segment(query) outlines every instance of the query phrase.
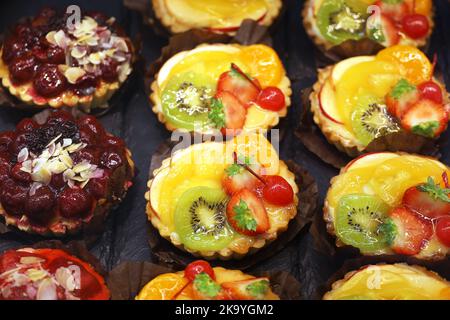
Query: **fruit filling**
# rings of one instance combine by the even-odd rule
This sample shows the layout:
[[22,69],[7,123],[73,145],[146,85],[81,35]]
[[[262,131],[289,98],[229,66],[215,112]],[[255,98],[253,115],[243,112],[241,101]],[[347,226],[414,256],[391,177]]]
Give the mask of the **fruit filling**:
[[124,82],[131,71],[131,44],[113,18],[109,18],[99,13],[89,13],[83,16],[81,22],[77,24],[70,24],[70,16],[60,14],[55,10],[45,8],[37,16],[26,20],[16,25],[6,37],[1,50],[2,60],[9,72],[9,78],[14,86],[27,85],[29,95],[48,99],[55,98],[66,92],[81,96],[91,96],[102,83]]

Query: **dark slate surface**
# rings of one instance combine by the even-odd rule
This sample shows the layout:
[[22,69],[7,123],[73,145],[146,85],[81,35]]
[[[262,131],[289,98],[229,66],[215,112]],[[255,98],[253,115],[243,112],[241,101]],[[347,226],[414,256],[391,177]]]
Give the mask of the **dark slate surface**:
[[[157,120],[152,112],[147,98],[144,93],[143,80],[137,77],[129,98],[102,117],[101,121],[109,131],[124,138],[132,152],[139,171],[133,186],[126,199],[108,220],[105,232],[94,245],[91,250],[109,270],[122,261],[151,261],[151,253],[147,243],[147,228],[144,195],[151,155],[162,141],[170,135]],[[337,170],[321,162],[318,158],[307,151],[294,137],[292,132],[301,111],[300,90],[310,86],[316,81],[315,54],[313,45],[306,35],[301,22],[300,13],[303,1],[299,0],[287,1],[288,7],[282,21],[274,34],[274,44],[285,64],[293,84],[293,107],[285,124],[289,129],[281,147],[281,158],[292,158],[311,172],[319,184],[321,204],[328,188],[330,178],[337,174]],[[159,57],[161,49],[168,41],[156,35],[151,29],[141,26],[141,20],[137,14],[127,11],[122,5],[120,0],[92,0],[88,1],[66,0],[15,0],[0,2],[0,31],[4,29],[18,18],[34,14],[40,7],[49,5],[59,7],[76,4],[87,10],[99,10],[116,17],[132,35],[142,31],[144,42],[144,56],[148,63]],[[328,258],[319,254],[312,248],[313,240],[308,233],[303,232],[280,253],[248,271],[285,270],[290,272],[302,282],[304,298],[311,298],[315,290],[338,268],[342,261],[332,261]],[[450,4],[445,0],[435,0],[437,8],[436,27],[429,54],[438,53],[440,66],[450,88]],[[11,129],[21,118],[32,115],[30,113],[0,108],[0,130]],[[15,235],[2,235],[0,239],[0,251],[30,243],[28,239]],[[443,161],[449,164],[450,156],[448,144],[442,146]]]

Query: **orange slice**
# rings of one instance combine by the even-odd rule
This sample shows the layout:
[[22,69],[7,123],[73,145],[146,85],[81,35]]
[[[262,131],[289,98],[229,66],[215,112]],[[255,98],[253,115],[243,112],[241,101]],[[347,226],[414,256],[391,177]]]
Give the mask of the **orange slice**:
[[188,284],[188,280],[179,274],[171,273],[166,273],[168,274],[163,274],[155,278],[151,281],[144,287],[136,298],[136,300],[171,300]]

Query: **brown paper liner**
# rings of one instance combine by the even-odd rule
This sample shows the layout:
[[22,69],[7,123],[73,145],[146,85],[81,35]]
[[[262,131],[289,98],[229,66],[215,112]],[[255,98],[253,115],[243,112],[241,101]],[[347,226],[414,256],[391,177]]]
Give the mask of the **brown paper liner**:
[[[247,269],[272,256],[279,252],[301,233],[305,226],[312,222],[318,208],[318,187],[312,175],[291,160],[285,161],[290,171],[296,175],[296,182],[300,190],[297,195],[299,199],[299,204],[297,210],[297,214],[289,223],[288,229],[284,232],[273,242],[253,254],[247,256],[240,260],[230,261],[222,261],[221,265],[227,268],[242,269]],[[157,230],[148,221],[149,243],[153,256],[160,264],[177,269],[182,269],[188,264],[196,259],[191,255],[177,248],[167,240],[162,238]],[[169,157],[173,144],[166,140],[157,150],[152,158],[150,168],[150,179],[153,179],[153,171],[161,166],[163,160]]]
[[[112,270],[109,274],[107,284],[111,292],[111,300],[134,300],[136,296],[146,284],[159,275],[166,273],[177,272],[173,269],[147,262],[124,262]],[[292,276],[285,272],[280,271],[278,272],[265,272],[256,276],[266,276],[270,279],[272,290],[283,300],[301,300],[300,289],[300,283]]]

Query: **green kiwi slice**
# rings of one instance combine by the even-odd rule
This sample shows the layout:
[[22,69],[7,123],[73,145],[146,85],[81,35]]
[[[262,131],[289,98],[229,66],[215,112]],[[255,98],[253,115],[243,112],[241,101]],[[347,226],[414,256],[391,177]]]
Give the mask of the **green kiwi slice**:
[[215,93],[215,82],[207,76],[193,71],[189,72],[178,74],[171,78],[164,89],[161,97],[163,113],[169,122],[177,128],[184,129],[191,131],[195,129],[204,129],[209,123],[208,115],[213,97]]
[[362,39],[365,35],[366,21],[368,16],[367,12],[367,6],[365,6],[357,0],[324,0],[317,14],[317,24],[320,31],[327,41],[337,45],[348,40],[357,40]]
[[189,249],[203,251],[216,251],[224,248],[234,239],[234,232],[227,222],[226,209],[228,198],[226,194],[220,189],[216,189],[208,187],[195,187],[184,192],[178,201],[174,214],[175,230],[180,237],[182,243]]
[[362,144],[366,146],[375,139],[392,133],[400,131],[400,127],[396,121],[388,112],[383,100],[370,95],[365,95],[358,97],[356,106],[351,115],[351,126],[356,137]]
[[341,241],[346,244],[358,248],[363,252],[374,252],[387,248],[392,241],[395,234],[395,230],[392,223],[388,217],[389,207],[377,196],[362,194],[352,194],[343,196],[340,200],[336,211],[335,222],[336,234]]

